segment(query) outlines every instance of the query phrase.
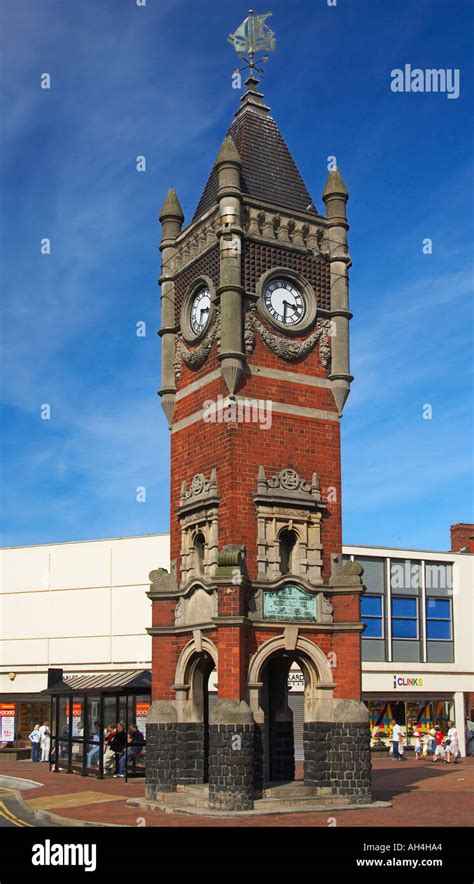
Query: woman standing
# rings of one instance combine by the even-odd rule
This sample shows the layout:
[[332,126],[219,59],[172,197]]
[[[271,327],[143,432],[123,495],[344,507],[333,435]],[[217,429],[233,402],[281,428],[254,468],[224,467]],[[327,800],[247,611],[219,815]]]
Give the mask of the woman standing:
[[448,721],[448,730],[446,742],[446,759],[447,763],[451,763],[452,758],[452,763],[456,764],[459,751],[458,733],[453,721]]
[[41,762],[49,762],[50,744],[50,734],[48,722],[45,720],[39,730],[41,736],[40,740],[41,752]]
[[41,737],[39,724],[35,724],[33,729],[29,736],[30,741],[32,749],[32,754],[31,758],[32,762],[40,762],[40,743]]

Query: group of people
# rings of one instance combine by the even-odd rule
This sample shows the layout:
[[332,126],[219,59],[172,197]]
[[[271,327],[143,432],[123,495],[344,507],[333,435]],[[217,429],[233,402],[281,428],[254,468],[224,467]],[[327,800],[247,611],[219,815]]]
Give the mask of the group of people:
[[[104,737],[103,769],[105,774],[111,774],[115,777],[124,777],[127,763],[143,753],[145,742],[143,733],[139,730],[136,724],[130,724],[127,736],[123,722],[118,722],[116,726],[108,725]],[[90,750],[87,756],[87,766],[92,767],[98,762],[101,747],[97,745]],[[94,742],[99,743],[99,733],[98,730],[92,738]],[[94,725],[98,728],[98,721]]]
[[[422,757],[424,747],[426,755],[430,753],[432,762],[437,762],[440,758],[447,763],[457,763],[459,752],[459,743],[458,734],[453,721],[449,721],[446,736],[439,725],[433,726],[428,734],[423,735],[420,729],[415,729],[414,734],[415,742],[414,746],[415,754],[415,760],[419,761]],[[392,722],[392,759],[405,760],[404,743],[404,738],[401,727],[394,718]]]
[[[109,725],[104,734],[103,771],[107,774],[111,774],[115,777],[124,777],[127,763],[143,753],[145,742],[143,733],[139,730],[136,724],[130,724],[127,735],[123,722],[119,722],[115,725]],[[42,726],[36,723],[29,737],[31,745],[33,762],[46,761],[50,760],[51,737],[48,722],[44,722]],[[94,721],[94,731],[89,738],[89,742],[94,744],[87,753],[86,760],[87,767],[93,767],[98,765],[100,753],[100,722]],[[61,734],[60,749],[60,757],[64,757],[66,753],[66,747],[65,742],[68,738],[68,728],[65,728]],[[76,726],[74,735],[78,735]]]
[[41,727],[38,722],[34,726],[29,736],[29,740],[31,744],[31,750],[32,754],[31,759],[34,762],[49,762],[51,740],[49,726],[47,721],[44,721]]

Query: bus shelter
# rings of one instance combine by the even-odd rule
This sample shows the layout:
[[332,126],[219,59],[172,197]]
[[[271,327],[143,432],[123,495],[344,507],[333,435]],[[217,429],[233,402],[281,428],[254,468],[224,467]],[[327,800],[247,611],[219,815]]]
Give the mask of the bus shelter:
[[[125,778],[145,775],[146,734],[146,716],[151,700],[151,674],[149,670],[130,670],[65,677],[41,693],[50,695],[51,709],[51,741],[50,768],[55,772],[79,773],[83,776],[94,775],[101,779],[104,777],[104,753],[108,728],[122,724],[127,735],[126,760],[124,771]],[[132,752],[128,743],[129,727],[136,724],[144,739],[134,742]],[[119,760],[117,755],[112,773],[116,772]]]

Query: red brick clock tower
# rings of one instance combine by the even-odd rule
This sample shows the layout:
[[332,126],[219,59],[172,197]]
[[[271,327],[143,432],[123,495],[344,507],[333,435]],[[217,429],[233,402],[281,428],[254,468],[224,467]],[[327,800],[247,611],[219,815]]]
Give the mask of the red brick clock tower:
[[[326,214],[319,214],[252,74],[192,219],[183,230],[183,214],[175,190],[169,191],[161,211],[162,404],[171,432],[171,571],[152,571],[149,596],[152,601],[153,701],[147,724],[147,797],[152,799],[207,782],[210,807],[247,810],[269,784],[294,779],[293,722],[287,699],[288,668],[297,661],[305,680],[304,779],[317,795],[337,795],[339,801],[364,802],[370,800],[369,718],[361,697],[359,596],[363,590],[360,565],[341,559],[340,419],[350,385],[348,331],[349,322],[346,188],[338,171],[330,172],[323,194]],[[217,672],[218,700],[209,715],[207,690],[209,674]]]

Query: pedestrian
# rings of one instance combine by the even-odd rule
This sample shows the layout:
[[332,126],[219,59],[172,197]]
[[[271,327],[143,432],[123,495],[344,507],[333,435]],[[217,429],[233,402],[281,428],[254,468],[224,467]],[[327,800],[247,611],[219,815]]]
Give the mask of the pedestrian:
[[31,745],[31,749],[32,753],[31,758],[32,762],[39,762],[41,753],[40,744],[41,736],[40,731],[40,727],[37,722],[29,736],[29,738]]
[[415,760],[418,761],[422,758],[422,743],[421,734],[417,729],[414,733],[415,743],[414,747],[415,755]]
[[430,738],[430,747],[428,751],[429,751],[432,756],[434,756],[436,749],[436,729],[433,725],[429,732]]
[[456,764],[459,751],[458,733],[453,721],[448,721],[448,730],[447,737],[445,742],[446,758],[447,763],[451,763],[452,758],[452,763]]
[[142,732],[138,730],[137,724],[132,724],[129,729],[127,744],[127,749],[120,758],[119,763],[118,772],[113,776],[124,778],[126,766],[128,761],[141,754],[144,743],[144,738]]
[[125,750],[127,742],[127,739],[123,722],[119,722],[116,727],[116,731],[109,744],[109,747],[113,754],[113,761],[115,761],[115,773],[117,773],[119,760],[122,756]]
[[48,722],[44,721],[42,726],[39,729],[41,737],[40,741],[41,751],[41,762],[49,762],[50,744],[51,743],[50,736],[50,732]]
[[395,719],[392,719],[392,752],[394,760],[401,760],[400,753],[399,754],[400,734],[401,730],[400,726]]
[[435,727],[435,734],[436,747],[435,752],[432,758],[432,762],[437,762],[440,757],[444,760],[445,752],[443,745],[444,736],[440,728],[437,724]]
[[401,729],[400,727],[398,748],[399,756],[400,760],[406,760],[406,758],[404,752],[404,737]]

